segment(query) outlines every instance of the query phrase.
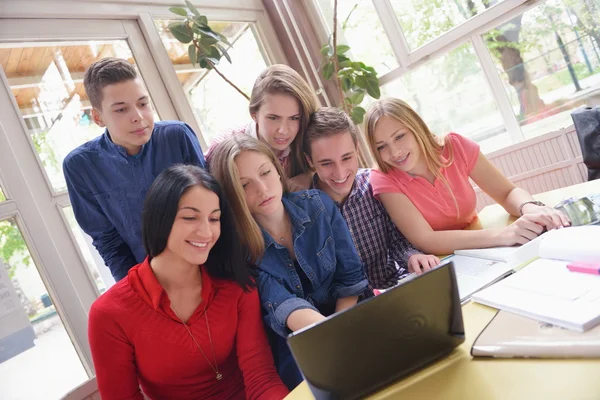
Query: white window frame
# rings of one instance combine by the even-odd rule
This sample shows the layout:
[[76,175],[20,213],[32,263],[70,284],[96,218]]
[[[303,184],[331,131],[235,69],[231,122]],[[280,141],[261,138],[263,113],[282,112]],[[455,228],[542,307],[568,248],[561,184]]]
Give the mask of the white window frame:
[[[411,51],[389,0],[371,0],[380,19],[384,30],[389,39],[390,44],[398,62],[398,67],[380,76],[379,81],[382,86],[395,80],[408,72],[417,68],[429,61],[442,56],[465,43],[471,43],[478,58],[485,77],[506,129],[514,144],[526,140],[497,71],[491,55],[482,38],[482,34],[543,3],[546,0],[505,0],[495,5],[460,24],[420,47]],[[329,23],[332,19],[332,10],[323,10],[320,5],[322,0],[307,1],[308,11],[315,23],[315,29],[322,43],[326,43],[331,32]],[[343,33],[339,37],[344,42]],[[338,26],[338,33],[342,28]]]
[[[87,342],[87,311],[97,296],[97,290],[90,280],[87,270],[80,260],[72,242],[68,240],[68,228],[62,223],[47,188],[45,176],[33,156],[20,115],[16,110],[16,104],[8,86],[8,80],[0,67],[0,107],[3,119],[0,123],[0,171],[11,171],[3,174],[4,190],[8,200],[0,204],[0,219],[15,218],[39,273],[67,330],[71,337],[88,375],[93,374],[92,361]],[[41,197],[36,197],[31,190],[36,186]],[[24,159],[19,155],[30,152]],[[23,169],[29,169],[28,175],[23,173]],[[54,228],[51,233],[50,226]]]

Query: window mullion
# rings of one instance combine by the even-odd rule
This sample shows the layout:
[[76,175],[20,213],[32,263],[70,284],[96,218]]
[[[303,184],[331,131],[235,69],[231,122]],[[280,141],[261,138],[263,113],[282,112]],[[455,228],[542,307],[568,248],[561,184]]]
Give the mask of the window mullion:
[[485,43],[481,35],[476,34],[471,37],[471,41],[475,52],[481,64],[482,69],[491,88],[492,94],[494,98],[509,135],[513,143],[517,143],[524,140],[524,136],[514,112],[502,81],[496,69],[492,56]]
[[401,70],[406,69],[410,64],[410,56],[409,58],[410,49],[407,42],[399,22],[392,6],[389,0],[373,0],[374,7],[381,21],[384,30],[389,39],[391,45]]
[[188,101],[179,81],[175,70],[171,63],[167,52],[163,45],[159,34],[154,24],[153,18],[150,14],[144,13],[139,16],[138,23],[147,41],[150,53],[171,98],[169,99],[172,103],[178,115],[179,120],[184,121],[190,125],[197,135],[202,148],[206,151],[208,147],[196,119],[192,108]]
[[17,211],[18,211],[17,206],[15,202],[9,199],[5,201],[0,203],[0,220],[4,220],[16,215]]

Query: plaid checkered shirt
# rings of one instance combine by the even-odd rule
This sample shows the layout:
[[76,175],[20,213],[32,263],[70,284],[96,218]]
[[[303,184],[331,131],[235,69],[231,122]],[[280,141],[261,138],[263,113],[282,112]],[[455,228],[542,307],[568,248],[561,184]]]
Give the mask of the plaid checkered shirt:
[[[400,278],[408,273],[407,263],[409,258],[415,254],[420,254],[398,230],[381,203],[374,197],[370,179],[371,169],[359,169],[355,179],[353,187],[349,196],[343,204],[336,203],[348,225],[352,237],[358,252],[366,269],[369,281],[372,287],[378,289],[385,289],[395,286]],[[314,173],[312,187],[317,188],[318,175]]]

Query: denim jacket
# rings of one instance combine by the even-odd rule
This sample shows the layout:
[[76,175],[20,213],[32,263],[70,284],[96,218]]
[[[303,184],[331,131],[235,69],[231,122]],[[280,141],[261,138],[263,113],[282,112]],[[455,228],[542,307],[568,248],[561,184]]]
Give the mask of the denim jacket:
[[284,195],[282,200],[292,222],[294,251],[299,265],[312,284],[312,288],[303,288],[292,258],[286,248],[278,244],[266,231],[262,230],[265,243],[265,253],[258,266],[258,287],[265,321],[278,335],[285,337],[291,332],[286,325],[287,318],[294,311],[307,308],[320,312],[319,307],[334,304],[338,298],[357,296],[365,292],[368,284],[361,261],[355,248],[346,223],[335,204],[325,193],[313,189]]

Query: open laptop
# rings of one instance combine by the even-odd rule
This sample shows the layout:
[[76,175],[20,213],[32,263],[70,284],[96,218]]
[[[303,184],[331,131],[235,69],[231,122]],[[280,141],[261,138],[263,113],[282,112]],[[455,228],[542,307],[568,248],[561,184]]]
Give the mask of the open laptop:
[[461,308],[453,262],[448,263],[355,306],[332,316],[319,323],[295,332],[288,336],[288,344],[315,398],[343,400],[360,398],[381,388],[448,354],[464,340],[464,332]]

